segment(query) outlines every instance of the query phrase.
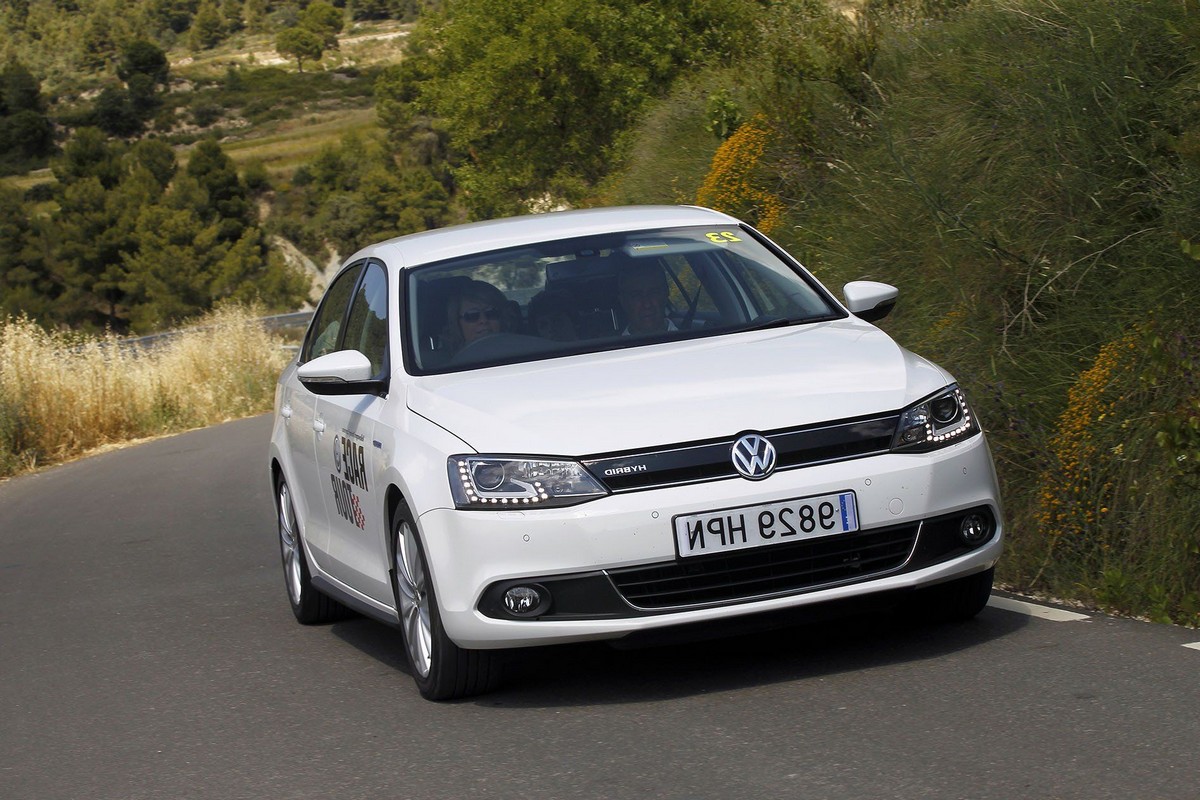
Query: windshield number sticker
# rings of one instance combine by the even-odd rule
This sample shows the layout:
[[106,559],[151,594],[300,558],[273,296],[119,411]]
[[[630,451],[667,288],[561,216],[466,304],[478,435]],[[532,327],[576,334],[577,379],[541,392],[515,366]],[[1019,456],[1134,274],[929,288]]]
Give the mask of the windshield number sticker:
[[740,242],[743,240],[732,232],[724,231],[719,232],[710,232],[705,234],[706,238],[715,243],[721,243]]

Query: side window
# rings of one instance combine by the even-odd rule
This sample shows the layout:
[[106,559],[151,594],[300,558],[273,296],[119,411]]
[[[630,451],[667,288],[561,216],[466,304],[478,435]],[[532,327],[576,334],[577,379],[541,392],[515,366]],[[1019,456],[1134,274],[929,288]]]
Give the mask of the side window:
[[327,290],[324,299],[316,312],[301,360],[305,362],[337,350],[340,331],[350,297],[361,269],[356,267],[345,270],[339,275]]
[[368,263],[361,283],[352,301],[346,327],[342,348],[358,350],[368,357],[372,366],[372,374],[377,378],[383,377],[387,362],[387,282],[385,270],[380,263],[372,261]]

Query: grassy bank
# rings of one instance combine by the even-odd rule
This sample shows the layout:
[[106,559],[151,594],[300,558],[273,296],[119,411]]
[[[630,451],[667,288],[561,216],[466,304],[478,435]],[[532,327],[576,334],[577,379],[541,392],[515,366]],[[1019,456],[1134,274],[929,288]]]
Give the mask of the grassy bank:
[[194,428],[270,410],[276,376],[291,356],[283,339],[262,329],[254,309],[227,308],[197,321],[195,327],[149,350],[122,347],[116,337],[93,337],[45,331],[24,319],[0,321],[0,476],[8,476],[67,459],[111,443]]

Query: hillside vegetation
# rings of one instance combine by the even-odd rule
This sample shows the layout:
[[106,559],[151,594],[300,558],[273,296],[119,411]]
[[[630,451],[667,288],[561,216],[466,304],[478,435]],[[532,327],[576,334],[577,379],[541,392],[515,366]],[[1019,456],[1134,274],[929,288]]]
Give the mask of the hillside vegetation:
[[[1200,240],[1200,9],[1177,0],[894,0],[705,0],[697,2],[455,0],[384,9],[394,22],[417,15],[399,61],[284,63],[216,55],[279,29],[361,21],[379,3],[349,2],[338,17],[307,3],[141,0],[142,21],[172,7],[187,12],[178,31],[127,24],[104,66],[82,73],[36,60],[24,39],[11,39],[7,52],[32,59],[6,71],[0,92],[22,116],[28,161],[53,163],[56,189],[25,182],[0,196],[0,282],[4,310],[30,313],[42,324],[149,330],[217,305],[256,297],[278,308],[300,301],[306,287],[269,252],[270,236],[285,236],[320,264],[371,240],[473,218],[566,206],[693,201],[745,217],[795,253],[831,287],[862,277],[899,285],[902,303],[884,325],[901,343],[954,371],[986,424],[1002,482],[1010,539],[999,573],[1007,585],[1179,623],[1200,624],[1200,322],[1195,314]],[[15,465],[38,420],[9,394],[0,442]],[[141,36],[168,54],[171,81],[191,67],[191,92],[167,92]],[[213,8],[240,11],[243,28],[204,44]],[[273,146],[268,130],[320,131],[319,143]],[[121,92],[141,125],[130,133],[111,130]],[[108,104],[53,86],[110,84]],[[36,138],[50,107],[59,109],[53,141]],[[29,18],[61,7],[66,0],[28,0]],[[161,247],[174,247],[167,267],[151,257]],[[149,212],[137,193],[150,193],[163,210]],[[195,248],[199,230],[215,247]],[[77,0],[95,12],[106,0]]]
[[983,415],[1003,482],[1011,540],[1000,574],[1011,585],[1165,619],[1200,623],[1200,325],[1197,321],[1200,179],[1200,9],[1176,2],[997,1],[986,3],[875,4],[855,23],[800,4],[770,27],[747,114],[759,113],[720,147],[698,196],[757,219],[831,285],[863,277],[901,286],[901,306],[885,325],[903,343],[955,371]]

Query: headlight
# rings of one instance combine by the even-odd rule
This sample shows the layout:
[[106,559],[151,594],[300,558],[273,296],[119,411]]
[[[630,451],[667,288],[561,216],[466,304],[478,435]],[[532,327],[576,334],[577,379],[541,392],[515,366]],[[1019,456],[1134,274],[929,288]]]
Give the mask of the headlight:
[[529,459],[482,455],[451,456],[447,463],[451,488],[456,507],[460,509],[502,510],[517,507],[549,507],[574,505],[606,495],[608,491],[596,481],[580,463],[571,460]]
[[980,427],[969,407],[962,391],[953,385],[902,412],[892,444],[892,450],[899,452],[926,452],[958,442],[980,432]]

